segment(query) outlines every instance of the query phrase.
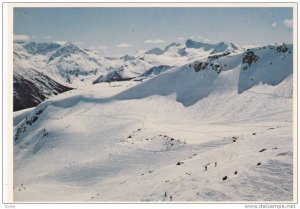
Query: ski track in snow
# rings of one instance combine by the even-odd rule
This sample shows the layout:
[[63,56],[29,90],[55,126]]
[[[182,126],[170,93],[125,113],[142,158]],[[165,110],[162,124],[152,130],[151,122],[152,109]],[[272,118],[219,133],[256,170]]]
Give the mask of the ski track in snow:
[[[95,103],[69,112],[62,120],[58,110],[53,118],[53,114],[43,113],[52,116],[47,119],[56,123],[60,120],[76,121],[80,120],[87,121],[92,132],[99,128],[99,121],[110,124],[116,122],[125,124],[125,131],[117,131],[112,136],[100,130],[97,136],[106,135],[110,138],[116,138],[110,142],[106,140],[102,142],[93,141],[92,150],[97,149],[100,154],[98,158],[93,151],[87,151],[88,159],[84,160],[83,155],[75,151],[80,149],[82,153],[91,149],[90,143],[78,144],[77,140],[64,143],[63,141],[66,136],[63,132],[52,139],[53,142],[60,141],[53,150],[49,151],[47,143],[39,145],[43,148],[33,152],[36,156],[46,154],[45,158],[31,156],[30,150],[26,150],[28,157],[22,165],[15,164],[16,174],[29,172],[24,165],[28,163],[33,165],[44,159],[49,162],[51,168],[45,167],[44,174],[37,169],[39,174],[33,177],[25,175],[16,178],[15,187],[21,183],[27,186],[25,190],[21,191],[15,190],[15,196],[17,200],[25,200],[70,201],[169,201],[170,193],[174,201],[228,201],[243,200],[247,201],[258,200],[284,200],[291,199],[292,171],[291,156],[282,154],[284,161],[280,160],[280,156],[268,156],[264,158],[262,166],[256,169],[257,155],[264,155],[258,152],[260,148],[266,148],[272,150],[268,142],[258,142],[254,137],[273,137],[272,132],[282,129],[289,130],[291,125],[280,122],[280,126],[271,123],[253,124],[241,123],[235,120],[230,125],[226,122],[220,123],[207,123],[175,122],[155,121],[152,115],[132,113],[101,114],[96,112],[103,104]],[[178,140],[187,142],[184,147],[162,151],[150,145],[140,147],[136,145],[141,139],[143,144],[146,138],[154,137],[160,135],[167,135]],[[72,158],[67,157],[62,166],[50,163],[52,158],[69,149],[75,150],[69,154]],[[202,137],[206,136],[208,140],[193,140],[189,143],[188,137],[180,138],[186,133]],[[212,175],[207,176],[204,167],[206,163],[212,163],[219,162],[217,167],[208,167],[208,172],[212,172]],[[132,134],[131,142],[125,145],[119,141],[126,138]],[[246,162],[247,166],[236,168],[231,164],[240,162]],[[256,120],[271,115],[262,113],[261,117],[252,117]],[[229,175],[226,183],[222,181],[223,175]],[[67,197],[61,193],[56,190],[68,192]],[[82,139],[86,138],[85,134],[79,132]],[[254,153],[247,157],[250,148]],[[185,162],[179,166],[175,164],[180,161]],[[283,114],[288,111],[278,111],[278,114]],[[46,128],[51,130],[51,121]],[[236,144],[240,143],[240,147],[232,148]],[[232,173],[238,169],[237,177]],[[281,145],[281,151],[285,151],[284,146]],[[233,137],[238,137],[233,144]],[[283,139],[288,132],[284,131]],[[252,132],[258,134],[253,137]],[[166,191],[169,195],[164,197]],[[242,150],[236,152],[236,148]],[[80,157],[76,158],[76,152]],[[51,165],[55,167],[52,171]],[[135,132],[138,128],[141,131]],[[181,133],[176,137],[177,132]],[[119,102],[114,102],[117,106]],[[222,164],[226,165],[222,169]]]
[[[291,201],[293,197],[293,121],[292,76],[276,68],[277,80],[283,80],[275,85],[266,74],[270,67],[268,63],[253,63],[252,71],[243,72],[242,78],[248,85],[246,90],[241,82],[238,65],[232,69],[227,69],[219,74],[211,70],[196,72],[186,66],[176,68],[138,84],[133,81],[120,82],[116,85],[98,84],[91,87],[84,87],[61,94],[42,103],[35,108],[18,112],[14,116],[14,201],[28,201],[57,202],[73,201],[88,202],[92,201],[103,202],[137,202],[144,201],[151,202],[222,201]],[[253,77],[264,82],[253,84],[247,80]],[[231,63],[238,63],[233,56],[228,58]],[[260,51],[262,57],[269,56]],[[208,80],[210,74],[213,78]]]

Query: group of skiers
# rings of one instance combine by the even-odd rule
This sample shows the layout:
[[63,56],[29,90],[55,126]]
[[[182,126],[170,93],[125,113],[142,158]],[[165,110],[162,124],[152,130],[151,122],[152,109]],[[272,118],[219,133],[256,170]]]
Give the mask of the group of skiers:
[[[204,167],[206,172],[208,169],[208,165],[211,163],[206,164]],[[216,168],[217,166],[217,162],[214,162],[215,166]]]

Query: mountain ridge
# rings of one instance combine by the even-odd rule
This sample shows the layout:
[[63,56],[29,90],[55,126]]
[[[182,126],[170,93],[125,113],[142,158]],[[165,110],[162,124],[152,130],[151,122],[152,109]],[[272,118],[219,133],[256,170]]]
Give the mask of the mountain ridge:
[[[55,94],[60,93],[69,88],[77,88],[86,85],[91,85],[103,82],[107,82],[127,80],[135,78],[141,79],[146,79],[157,76],[161,73],[202,59],[210,59],[209,65],[215,69],[219,68],[216,60],[222,57],[231,56],[234,54],[242,54],[247,53],[246,50],[237,48],[234,44],[223,42],[213,44],[198,42],[188,39],[184,45],[174,42],[168,45],[162,50],[158,48],[154,48],[136,56],[128,54],[118,58],[108,59],[97,55],[81,48],[70,42],[60,45],[56,43],[37,43],[33,42],[25,43],[16,43],[14,46],[14,71],[16,81],[21,77],[16,74],[22,69],[26,68],[27,71],[33,70],[36,76],[44,77],[39,80],[45,80],[47,75],[47,80],[52,79],[51,83],[55,82],[59,85],[61,90]],[[21,98],[20,88],[16,88],[15,94]],[[49,98],[50,94],[41,96],[41,98]],[[206,62],[198,68],[205,68]],[[22,80],[27,76],[23,75]],[[33,79],[29,82],[35,82]],[[277,47],[275,44],[272,48]],[[280,50],[285,50],[284,47]],[[44,99],[39,99],[40,102]],[[239,61],[242,63],[242,59]]]

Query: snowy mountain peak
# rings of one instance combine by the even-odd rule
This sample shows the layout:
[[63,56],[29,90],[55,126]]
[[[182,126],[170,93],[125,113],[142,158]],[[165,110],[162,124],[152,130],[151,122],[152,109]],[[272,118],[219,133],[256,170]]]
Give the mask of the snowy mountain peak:
[[65,56],[67,56],[71,54],[81,53],[86,54],[85,52],[75,45],[70,42],[67,43],[54,51],[51,55],[48,61],[49,62],[58,57]]
[[165,47],[164,52],[168,51],[170,48],[176,48],[180,46],[182,46],[182,44],[174,42]]
[[72,53],[77,52],[83,52],[83,50],[82,50],[77,46],[71,42],[68,42],[62,46],[59,50],[59,51]]
[[201,42],[197,42],[190,39],[188,39],[185,44],[187,48],[191,48],[198,49],[202,48],[206,51],[212,50],[211,54],[223,52],[235,50],[237,49],[237,45],[236,47],[234,44],[226,42],[222,42],[215,44],[205,43]]
[[[220,89],[225,90],[230,90],[234,89],[239,95],[256,86],[263,84],[274,86],[278,85],[292,74],[292,45],[281,45],[279,46],[272,46],[250,49],[246,52],[239,51],[234,53],[230,52],[225,52],[207,56],[194,61],[186,65],[175,68],[167,73],[163,73],[136,86],[121,93],[117,98],[126,99],[137,99],[144,98],[155,95],[165,96],[175,94],[176,96],[176,101],[180,102],[186,107],[191,106],[209,95],[213,92],[218,92]],[[215,50],[223,50],[226,43],[216,46]],[[162,86],[164,88],[156,88]],[[285,93],[290,96],[288,92]]]
[[25,44],[24,43],[24,47],[29,54],[40,54],[44,55],[57,49],[62,46],[56,43],[42,43],[30,42]]
[[137,58],[135,57],[127,54],[119,58],[122,60],[127,61],[135,60]]
[[192,39],[188,39],[185,44],[187,48],[196,48],[194,49],[204,48],[204,50],[210,50],[212,48],[212,44],[199,42],[193,41]]
[[238,49],[239,48],[232,43],[225,42],[221,42],[219,43],[214,46],[214,50],[211,53],[211,54],[223,52],[230,51]]
[[159,55],[163,54],[163,52],[160,48],[156,47],[154,48],[153,48],[145,52],[145,54],[150,54]]

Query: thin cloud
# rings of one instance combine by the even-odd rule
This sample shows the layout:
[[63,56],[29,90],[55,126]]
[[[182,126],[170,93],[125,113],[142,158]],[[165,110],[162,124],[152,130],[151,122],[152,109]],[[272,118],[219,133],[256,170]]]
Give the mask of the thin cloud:
[[75,45],[84,45],[86,43],[84,42],[74,42]]
[[197,36],[197,38],[199,41],[206,42],[210,42],[210,40],[209,39],[202,36]]
[[144,43],[149,44],[160,43],[164,43],[166,42],[160,39],[153,40],[149,39],[144,41],[146,42]]
[[186,38],[182,37],[178,37],[178,40],[184,40]]
[[107,49],[109,47],[103,46],[99,46],[96,48],[103,50]]
[[61,45],[63,45],[67,43],[66,41],[62,41],[58,40],[53,42]]
[[95,53],[99,53],[99,51],[98,51],[96,46],[92,46],[86,49],[87,50]]
[[124,43],[122,43],[118,45],[115,47],[121,48],[125,48],[132,47],[130,44]]
[[286,21],[285,19],[283,23],[285,27],[292,28],[293,24],[293,23],[292,19],[286,19]]
[[44,39],[48,39],[48,40],[52,38],[51,36],[45,36]]
[[272,24],[272,27],[276,27],[277,25],[276,21],[275,23],[274,21]]
[[13,37],[14,41],[19,42],[20,41],[25,42],[23,41],[27,41],[31,38],[27,35],[14,35]]

